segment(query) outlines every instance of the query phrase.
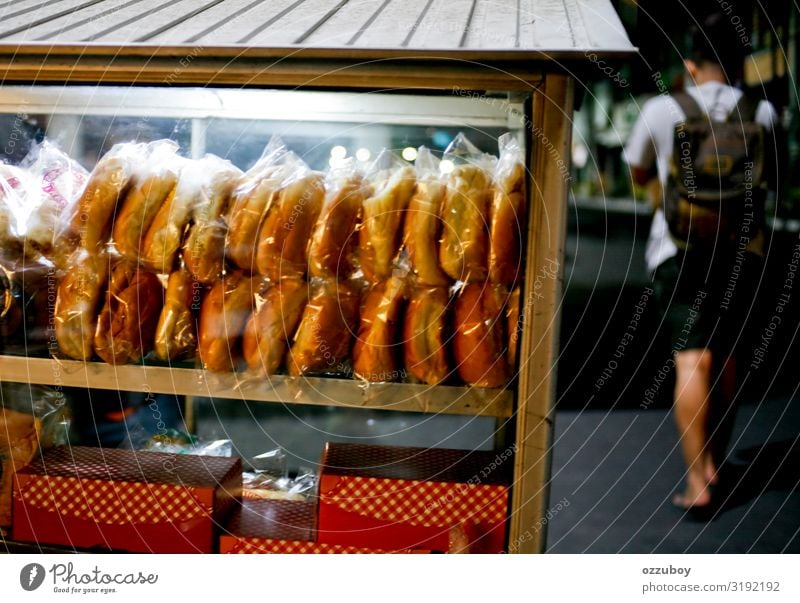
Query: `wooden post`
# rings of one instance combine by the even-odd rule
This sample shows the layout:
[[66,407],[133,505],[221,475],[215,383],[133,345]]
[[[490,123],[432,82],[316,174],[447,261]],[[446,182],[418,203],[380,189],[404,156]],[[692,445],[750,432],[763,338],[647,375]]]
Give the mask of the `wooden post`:
[[564,253],[567,216],[574,81],[566,75],[549,74],[533,97],[533,105],[527,121],[530,153],[530,210],[525,281],[521,302],[522,327],[516,425],[516,447],[511,521],[509,535],[509,552],[528,553],[543,552],[546,542],[552,436]]

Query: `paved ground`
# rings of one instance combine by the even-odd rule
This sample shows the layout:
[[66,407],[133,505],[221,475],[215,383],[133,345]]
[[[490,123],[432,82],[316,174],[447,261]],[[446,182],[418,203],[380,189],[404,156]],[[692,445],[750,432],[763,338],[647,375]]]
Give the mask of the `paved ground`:
[[738,485],[729,489],[721,512],[709,523],[691,522],[669,504],[670,496],[680,488],[683,470],[671,415],[667,410],[566,411],[557,414],[551,499],[552,506],[564,499],[570,503],[556,513],[549,526],[548,551],[554,553],[715,553],[753,553],[800,552],[800,399],[770,399],[759,405],[746,405],[739,409],[732,439],[733,445],[722,481]]

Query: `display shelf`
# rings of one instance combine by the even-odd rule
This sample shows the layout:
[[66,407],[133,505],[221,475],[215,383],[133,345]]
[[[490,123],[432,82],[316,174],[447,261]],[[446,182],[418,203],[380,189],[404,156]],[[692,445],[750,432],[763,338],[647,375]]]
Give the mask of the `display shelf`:
[[262,378],[233,373],[225,374],[212,373],[201,369],[138,365],[111,365],[103,363],[10,356],[0,356],[0,381],[20,382],[61,387],[75,387],[200,397],[261,401],[288,404],[300,404],[463,415],[476,415],[503,418],[513,416],[513,393],[508,390],[467,387],[388,383],[370,384],[357,380],[320,377],[293,377],[278,375]]

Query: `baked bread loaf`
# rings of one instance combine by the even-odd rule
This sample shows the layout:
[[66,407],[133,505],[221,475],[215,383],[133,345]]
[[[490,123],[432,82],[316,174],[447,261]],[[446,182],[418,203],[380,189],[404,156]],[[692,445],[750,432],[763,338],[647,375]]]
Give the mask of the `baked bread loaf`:
[[324,197],[324,179],[319,173],[309,173],[289,183],[279,191],[265,213],[264,221],[259,233],[256,261],[258,272],[276,281],[282,278],[300,278],[306,274],[308,260],[307,251],[311,234],[321,210]]
[[488,172],[478,165],[464,164],[455,167],[447,179],[447,190],[441,212],[443,223],[442,237],[439,249],[440,264],[445,273],[453,279],[468,282],[485,281],[488,247],[490,180]]
[[183,266],[170,275],[167,284],[164,305],[162,309],[156,329],[154,350],[157,358],[164,361],[169,361],[181,357],[191,357],[195,353],[197,346],[196,321],[193,309],[199,308],[200,290],[200,285]]
[[401,353],[402,345],[397,340],[399,315],[405,292],[405,279],[398,277],[391,278],[372,287],[367,296],[361,312],[360,325],[353,352],[353,369],[356,377],[371,382],[385,382],[396,381],[401,376],[397,360]]
[[359,232],[359,257],[360,265],[365,277],[371,282],[379,282],[392,276],[393,263],[400,249],[403,232],[403,221],[415,184],[415,175],[412,168],[405,166],[400,168],[385,170],[372,182],[373,194],[363,201],[362,220]]
[[263,279],[246,276],[238,271],[227,274],[210,289],[202,302],[199,326],[199,347],[200,357],[204,367],[209,371],[218,372],[230,371],[236,368],[241,356],[241,339],[244,329],[253,307],[254,295],[263,289]]
[[456,301],[454,352],[458,373],[463,381],[472,385],[489,388],[498,388],[506,385],[511,375],[507,361],[507,340],[505,330],[506,319],[505,310],[506,295],[502,288],[494,287],[484,283],[469,283],[461,290]]
[[403,343],[406,368],[413,377],[426,384],[435,385],[442,383],[449,376],[449,365],[446,344],[448,317],[449,295],[447,288],[442,287],[418,288],[412,295],[405,314]]
[[526,201],[525,192],[525,172],[521,163],[515,162],[499,173],[494,184],[490,213],[489,259],[488,267],[489,279],[492,283],[512,286],[521,278],[522,256],[522,239],[526,229],[525,214]]
[[241,171],[228,162],[215,157],[208,166],[212,171],[207,180],[202,183],[200,202],[193,207],[191,218],[192,223],[182,250],[182,256],[186,267],[196,280],[203,284],[211,284],[219,279],[224,269],[225,239],[227,228],[224,218],[232,194],[242,175]]
[[107,284],[109,260],[107,254],[102,250],[91,252],[79,248],[73,255],[70,263],[71,267],[59,284],[54,311],[55,333],[60,352],[70,358],[77,360],[88,360],[93,356],[98,310]]
[[342,177],[330,177],[326,185],[326,198],[312,236],[309,249],[309,272],[312,277],[328,278],[345,277],[352,271],[351,255],[355,249],[357,239],[355,233],[364,199],[369,195],[370,189],[361,176],[353,174]]
[[435,176],[417,180],[416,190],[410,201],[405,221],[404,241],[412,271],[419,285],[436,286],[440,287],[449,285],[451,281],[439,266],[439,242],[442,230],[440,212],[447,186]]
[[262,375],[275,374],[280,367],[293,338],[308,300],[308,284],[300,279],[283,279],[277,284],[269,287],[261,299],[256,298],[256,309],[251,316],[246,326],[243,339],[243,348],[244,356],[249,368],[256,373]]
[[342,364],[349,356],[354,333],[358,325],[359,296],[353,288],[344,282],[331,279],[316,285],[315,290],[304,309],[302,318],[289,353],[287,362],[289,373],[294,376],[315,373],[342,373]]
[[111,271],[103,308],[98,316],[94,344],[97,355],[109,364],[122,364],[138,361],[153,349],[155,331],[164,301],[164,289],[157,276],[126,261],[119,261]]

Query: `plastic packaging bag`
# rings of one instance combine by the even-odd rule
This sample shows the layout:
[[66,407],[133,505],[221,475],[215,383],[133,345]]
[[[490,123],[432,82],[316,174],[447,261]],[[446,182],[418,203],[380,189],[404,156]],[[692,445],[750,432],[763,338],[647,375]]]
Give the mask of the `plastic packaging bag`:
[[169,276],[166,289],[164,304],[156,327],[154,347],[156,357],[163,361],[170,361],[179,358],[192,358],[196,352],[197,346],[197,330],[195,310],[199,309],[199,301],[201,296],[200,285],[183,266]]
[[446,341],[449,336],[449,318],[450,295],[447,287],[430,287],[428,288],[418,288],[413,291],[405,314],[403,339],[405,362],[405,367],[414,378],[429,385],[436,385],[445,381],[450,374]]
[[[35,255],[40,251],[33,237],[28,241],[28,223],[30,214],[40,203],[39,197],[41,193],[35,179],[27,171],[17,167],[0,163],[0,249],[6,257],[19,258],[25,255]],[[50,241],[45,238],[45,244]]]
[[371,189],[357,170],[353,159],[349,158],[339,166],[329,170],[325,182],[326,195],[322,210],[311,238],[309,250],[309,272],[312,277],[329,278],[345,278],[353,272],[353,255],[355,251],[357,239],[355,233],[364,200],[371,195]]
[[281,164],[276,176],[280,181],[267,207],[259,230],[256,254],[256,263],[257,271],[275,281],[284,278],[299,278],[304,276],[307,270],[308,260],[307,253],[308,243],[322,207],[325,193],[323,176],[317,172],[313,172],[295,153],[289,152],[281,158]]
[[197,281],[204,284],[211,284],[220,278],[224,269],[225,238],[227,230],[224,215],[227,210],[233,191],[242,177],[243,173],[229,162],[212,155],[207,155],[200,160],[204,175],[199,191],[200,198],[193,208],[191,218],[191,225],[183,247],[182,256],[187,268]]
[[288,475],[286,454],[282,449],[278,448],[259,455],[251,459],[252,471],[243,472],[243,499],[278,499],[300,501],[307,500],[315,494],[318,479],[314,471],[307,468],[301,468],[297,475],[293,478]]
[[147,156],[143,164],[135,169],[133,181],[116,214],[113,227],[113,235],[114,245],[121,255],[131,262],[137,263],[140,258],[145,236],[161,206],[170,202],[176,191],[180,171],[187,160],[177,156],[178,144],[167,139],[148,143]]
[[[236,182],[241,175],[241,171],[234,167],[231,163],[213,155],[207,155],[200,160],[186,160],[181,167],[177,186],[174,193],[158,210],[143,240],[140,259],[143,265],[157,273],[168,273],[173,269],[177,252],[184,237],[191,216],[197,213],[207,227],[217,220]],[[195,239],[192,244],[202,246],[194,249],[189,246],[190,254],[194,251],[194,260],[203,261],[197,255],[210,252],[214,255],[211,261],[219,261],[222,257],[222,249],[211,249],[207,240]],[[206,268],[203,272],[213,270]],[[221,272],[221,266],[217,269]]]
[[490,213],[489,261],[488,270],[490,282],[511,287],[521,278],[523,237],[527,227],[525,218],[526,200],[524,158],[519,144],[510,132],[499,138],[499,156],[494,175],[493,192]]
[[411,268],[418,284],[428,286],[449,286],[451,281],[439,264],[439,243],[442,231],[442,222],[440,214],[446,191],[446,186],[440,175],[439,160],[425,147],[420,147],[415,164],[416,178],[416,188],[409,204],[405,220],[404,242]]
[[403,232],[403,221],[415,184],[414,169],[385,149],[378,156],[368,171],[367,178],[372,188],[372,194],[363,202],[362,219],[359,231],[359,257],[360,267],[366,279],[374,283],[392,276],[393,264],[400,250]]
[[494,168],[495,158],[479,151],[466,137],[463,133],[459,133],[446,150],[444,157],[455,167],[446,176],[447,190],[440,214],[444,223],[439,251],[441,267],[452,279],[467,282],[483,281],[487,275],[487,266],[489,223],[489,207],[491,195],[491,175]]
[[51,312],[57,289],[57,281],[54,267],[41,258],[34,260],[25,258],[9,259],[0,254],[0,353],[30,356],[47,356],[50,339],[48,330],[51,324]]
[[32,461],[40,451],[49,447],[66,443],[69,430],[69,416],[63,393],[57,388],[3,382],[0,386],[0,526],[8,526],[11,522],[12,488],[14,473]]

